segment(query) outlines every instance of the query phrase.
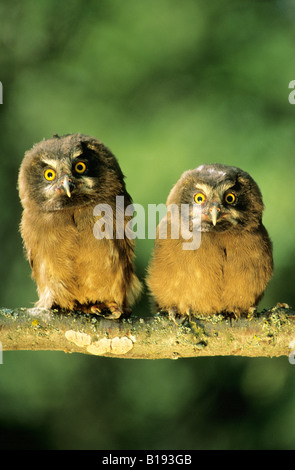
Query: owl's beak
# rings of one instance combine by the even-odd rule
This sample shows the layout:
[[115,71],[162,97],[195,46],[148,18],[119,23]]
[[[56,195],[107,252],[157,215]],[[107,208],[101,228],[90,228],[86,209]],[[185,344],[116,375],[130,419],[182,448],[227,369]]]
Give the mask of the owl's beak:
[[64,176],[61,182],[61,185],[64,189],[66,193],[69,198],[71,197],[71,187],[73,186],[70,182],[69,176],[65,175],[67,176]]
[[217,221],[220,215],[220,208],[219,206],[214,204],[209,210],[209,215],[211,219],[213,225],[216,226]]

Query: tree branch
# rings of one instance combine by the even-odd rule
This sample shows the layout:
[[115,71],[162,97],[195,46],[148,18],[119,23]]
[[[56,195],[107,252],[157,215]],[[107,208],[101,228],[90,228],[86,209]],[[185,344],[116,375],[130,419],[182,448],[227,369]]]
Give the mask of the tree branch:
[[0,339],[3,351],[16,350],[50,350],[91,354],[100,356],[142,359],[154,359],[208,356],[236,356],[261,357],[288,356],[291,352],[293,340],[295,350],[295,311],[284,304],[279,304],[272,309],[256,314],[249,318],[226,319],[221,315],[199,317],[178,326],[164,314],[146,318],[132,317],[115,321],[88,314],[73,312],[69,314],[39,309],[20,309],[14,310],[0,309]]

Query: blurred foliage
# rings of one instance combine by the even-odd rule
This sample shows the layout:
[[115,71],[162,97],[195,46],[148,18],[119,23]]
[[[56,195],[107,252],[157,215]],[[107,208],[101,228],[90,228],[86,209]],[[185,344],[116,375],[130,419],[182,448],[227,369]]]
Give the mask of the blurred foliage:
[[[21,213],[16,187],[18,169],[25,151],[35,143],[56,133],[82,132],[100,138],[116,155],[126,176],[127,186],[135,202],[142,204],[165,202],[169,190],[183,172],[200,164],[217,162],[239,166],[250,173],[261,187],[266,208],[264,220],[274,243],[275,273],[260,308],[271,306],[280,300],[295,305],[294,242],[294,127],[295,107],[288,102],[288,83],[295,78],[294,49],[295,8],[292,0],[187,0],[180,2],[173,0],[98,0],[62,2],[46,0],[39,2],[14,0],[0,3],[0,77],[4,92],[4,104],[0,106],[0,158],[1,236],[0,294],[2,307],[30,306],[36,299],[35,287],[30,277],[30,269],[24,258],[18,229]],[[173,361],[125,361],[59,353],[3,352],[4,364],[0,366],[0,449],[204,449],[295,448],[295,401],[294,396],[295,370],[286,359],[205,358]],[[136,270],[143,280],[154,240],[139,240],[137,244]],[[149,315],[148,301],[145,295],[135,311],[139,314]]]

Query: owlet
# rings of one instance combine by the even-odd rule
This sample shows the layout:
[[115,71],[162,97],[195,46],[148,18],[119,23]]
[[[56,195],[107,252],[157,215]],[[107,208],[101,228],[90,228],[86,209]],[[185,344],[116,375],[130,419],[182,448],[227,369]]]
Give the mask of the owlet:
[[32,270],[32,277],[36,280],[39,298],[36,306],[45,308],[80,309],[87,312],[106,314],[111,318],[119,318],[122,313],[128,310],[138,296],[141,289],[140,283],[134,272],[133,260],[134,242],[126,236],[123,228],[121,238],[113,237],[95,237],[94,225],[98,219],[95,207],[101,204],[106,205],[112,210],[113,216],[111,228],[115,233],[116,225],[116,197],[121,195],[124,205],[120,218],[121,222],[125,227],[131,217],[125,217],[124,208],[132,203],[131,198],[125,188],[124,177],[116,158],[102,142],[94,138],[80,134],[69,134],[61,137],[57,136],[34,145],[32,149],[26,153],[20,169],[18,185],[23,211],[21,226],[21,232],[25,248]]
[[[263,205],[262,196],[258,186],[248,173],[238,168],[219,164],[200,166],[193,170],[186,171],[172,189],[167,200],[167,236],[160,236],[159,225],[155,244],[154,253],[148,269],[147,283],[159,309],[168,311],[170,317],[201,314],[210,315],[217,313],[230,314],[234,316],[246,315],[254,309],[262,297],[273,272],[272,244],[262,221]],[[191,250],[186,245],[189,241],[188,233],[192,236],[197,233],[199,240]],[[174,225],[185,225],[186,221],[187,229],[175,235]]]

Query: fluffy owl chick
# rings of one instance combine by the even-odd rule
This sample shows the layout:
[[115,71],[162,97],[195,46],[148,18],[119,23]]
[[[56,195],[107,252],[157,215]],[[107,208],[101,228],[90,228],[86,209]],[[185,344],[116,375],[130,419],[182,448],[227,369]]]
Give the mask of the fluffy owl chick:
[[265,228],[262,223],[263,204],[261,192],[255,182],[248,173],[238,168],[219,164],[202,165],[193,170],[186,171],[172,189],[167,200],[167,207],[175,206],[180,210],[182,204],[189,208],[190,230],[192,230],[194,207],[199,207],[199,226],[200,246],[193,250],[184,249],[185,242],[180,233],[179,237],[170,236],[176,219],[170,217],[168,211],[167,238],[160,239],[158,229],[153,256],[148,269],[147,283],[159,309],[168,311],[171,318],[180,315],[225,313],[237,316],[247,314],[258,304],[272,275],[273,269],[272,244]]
[[[97,218],[94,214],[94,208],[99,204],[106,204],[111,207],[113,214],[114,232],[116,223],[116,196],[124,196],[124,205],[128,206],[132,201],[125,187],[124,177],[116,158],[104,144],[97,139],[80,134],[69,134],[61,137],[57,136],[39,143],[26,153],[20,168],[18,184],[23,211],[21,226],[21,232],[26,252],[32,268],[32,277],[36,280],[39,298],[36,306],[46,308],[80,309],[97,313],[109,313],[111,318],[117,318],[134,303],[141,289],[140,283],[134,272],[133,261],[134,246],[132,241],[124,236],[120,239],[103,238],[99,239],[94,236],[94,225]],[[130,218],[124,217],[122,223],[126,224]]]

